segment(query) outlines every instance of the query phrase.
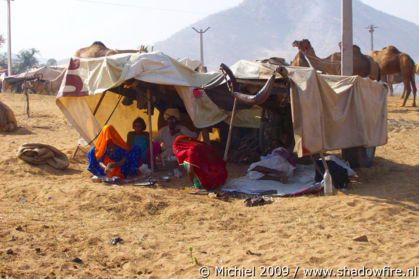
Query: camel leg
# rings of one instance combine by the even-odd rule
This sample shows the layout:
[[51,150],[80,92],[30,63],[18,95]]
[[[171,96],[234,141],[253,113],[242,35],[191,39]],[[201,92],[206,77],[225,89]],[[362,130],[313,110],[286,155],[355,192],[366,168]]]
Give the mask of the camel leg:
[[413,95],[413,101],[412,106],[415,107],[416,107],[416,96],[417,90],[415,82],[415,77],[413,73],[413,76],[411,80],[412,87],[413,93],[412,91]]
[[405,95],[402,105],[402,107],[404,107],[407,101],[411,91],[410,85],[410,81],[408,80],[406,81],[405,79],[404,84],[404,91],[403,91]]
[[401,95],[400,99],[404,99],[404,98],[406,95],[406,91],[407,91],[406,87],[404,87]]
[[388,83],[390,94],[390,96],[394,96],[393,85],[390,83]]

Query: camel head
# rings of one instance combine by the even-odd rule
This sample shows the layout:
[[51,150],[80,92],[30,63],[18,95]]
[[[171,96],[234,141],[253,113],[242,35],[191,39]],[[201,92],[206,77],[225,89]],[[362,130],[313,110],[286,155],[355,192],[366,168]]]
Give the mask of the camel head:
[[310,42],[308,39],[304,39],[300,41],[295,40],[292,44],[293,47],[298,47],[298,49],[304,53],[306,51],[313,48],[312,47]]
[[148,47],[144,45],[141,45],[138,51],[140,53],[148,53]]

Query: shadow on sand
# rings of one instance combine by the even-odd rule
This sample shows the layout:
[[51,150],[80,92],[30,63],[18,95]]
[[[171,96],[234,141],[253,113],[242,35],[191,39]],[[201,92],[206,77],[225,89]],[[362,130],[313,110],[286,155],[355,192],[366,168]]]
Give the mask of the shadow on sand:
[[370,168],[358,169],[354,170],[359,174],[359,182],[352,183],[351,188],[347,193],[349,195],[359,195],[367,198],[371,201],[379,203],[385,203],[407,208],[414,211],[419,212],[419,166],[412,166],[404,164],[400,164],[380,157],[375,157],[373,166]]

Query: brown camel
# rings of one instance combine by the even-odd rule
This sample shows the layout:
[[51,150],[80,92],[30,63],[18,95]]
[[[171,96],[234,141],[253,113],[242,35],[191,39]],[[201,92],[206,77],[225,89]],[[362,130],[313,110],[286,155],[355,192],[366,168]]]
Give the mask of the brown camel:
[[416,67],[416,72],[415,70],[416,74],[418,74],[419,76],[419,63],[417,63],[415,69]]
[[5,104],[0,101],[0,132],[9,132],[15,130],[17,127],[17,122],[14,114],[12,110]]
[[405,105],[413,87],[413,102],[412,106],[416,107],[416,97],[415,70],[415,64],[413,60],[410,56],[405,53],[400,52],[396,47],[392,46],[388,46],[378,51],[372,51],[368,54],[379,64],[381,72],[384,75],[399,73],[403,80],[404,86],[404,90],[403,94],[405,95],[402,106],[406,106]]
[[[321,58],[317,57],[313,48],[309,40],[304,39],[300,41],[294,41],[292,46],[297,47],[308,60],[315,69],[332,75],[340,75],[341,69],[341,52],[336,52],[332,54],[325,58]],[[366,55],[362,54],[359,47],[353,44],[353,74],[358,75],[364,77],[368,77],[374,80],[380,80],[380,70],[378,64]]]
[[298,52],[294,59],[291,63],[290,65],[292,66],[309,67],[310,67],[310,65],[309,63],[302,52],[300,51],[298,51]]
[[102,42],[98,41],[97,41],[92,44],[92,45],[88,47],[82,48],[76,51],[73,56],[75,57],[86,58],[93,58],[106,56],[123,53],[146,53],[148,52],[147,47],[146,47],[142,45],[140,49],[123,50],[111,49],[107,48]]

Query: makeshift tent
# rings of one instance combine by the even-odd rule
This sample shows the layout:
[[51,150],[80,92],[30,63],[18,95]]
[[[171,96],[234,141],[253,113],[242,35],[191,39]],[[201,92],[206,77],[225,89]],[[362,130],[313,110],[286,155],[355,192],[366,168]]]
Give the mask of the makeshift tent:
[[[98,58],[83,59],[79,58],[72,58],[57,97],[56,103],[68,119],[84,139],[88,142],[94,139],[105,122],[113,124],[123,138],[132,128],[132,121],[138,116],[145,116],[138,108],[147,108],[146,90],[150,90],[152,97],[152,105],[160,110],[169,107],[184,107],[196,128],[203,128],[211,126],[229,118],[230,112],[217,107],[202,90],[193,90],[201,87],[220,74],[216,72],[210,73],[199,73],[170,57],[160,52],[149,53],[121,54]],[[254,107],[240,112],[235,122],[238,126],[245,126],[258,127],[258,120],[255,116],[260,115],[260,108]],[[121,102],[121,94],[133,102]]]
[[[82,137],[88,142],[94,139],[105,122],[115,125],[120,135],[125,136],[131,128],[131,124],[140,112],[137,108],[146,108],[146,90],[152,92],[152,104],[157,108],[176,106],[183,106],[197,128],[209,127],[222,121],[228,121],[231,105],[223,106],[224,101],[217,105],[213,95],[210,99],[211,91],[218,88],[220,92],[226,90],[224,78],[220,72],[204,73],[196,72],[161,52],[137,54],[120,54],[106,57],[86,59],[72,58],[57,98],[57,104]],[[284,95],[290,94],[292,114],[292,122],[296,147],[299,156],[330,150],[359,146],[369,147],[383,145],[387,140],[387,117],[386,102],[387,88],[383,83],[356,76],[347,77],[323,75],[310,68],[286,67],[288,77],[277,76],[278,85],[273,89]],[[234,74],[244,86],[248,93],[255,93],[273,73],[276,67],[272,65],[241,60],[231,67]],[[233,125],[258,128],[261,108],[256,106],[240,109]],[[134,100],[131,105],[121,105],[121,95]],[[272,98],[269,105],[274,106],[279,99]],[[204,87],[205,91],[195,89]]]
[[46,66],[34,69],[29,71],[15,75],[12,75],[4,78],[2,89],[2,91],[10,90],[15,89],[16,91],[18,87],[21,87],[22,83],[27,80],[33,80],[37,79],[42,82],[43,81],[50,81],[54,80],[59,76],[66,70],[66,66]]
[[[333,150],[360,146],[369,147],[384,145],[387,141],[387,105],[386,98],[388,89],[384,83],[357,76],[338,76],[321,74],[311,68],[297,67],[284,67],[288,73],[287,77],[281,79],[289,82],[293,129],[296,150],[299,157],[328,150]],[[268,79],[276,69],[276,65],[241,60],[230,67],[239,82],[249,83],[249,80],[259,81]],[[207,87],[208,92],[226,82],[219,78],[218,82],[213,80]],[[268,105],[271,107],[280,105],[278,99],[270,99]]]

